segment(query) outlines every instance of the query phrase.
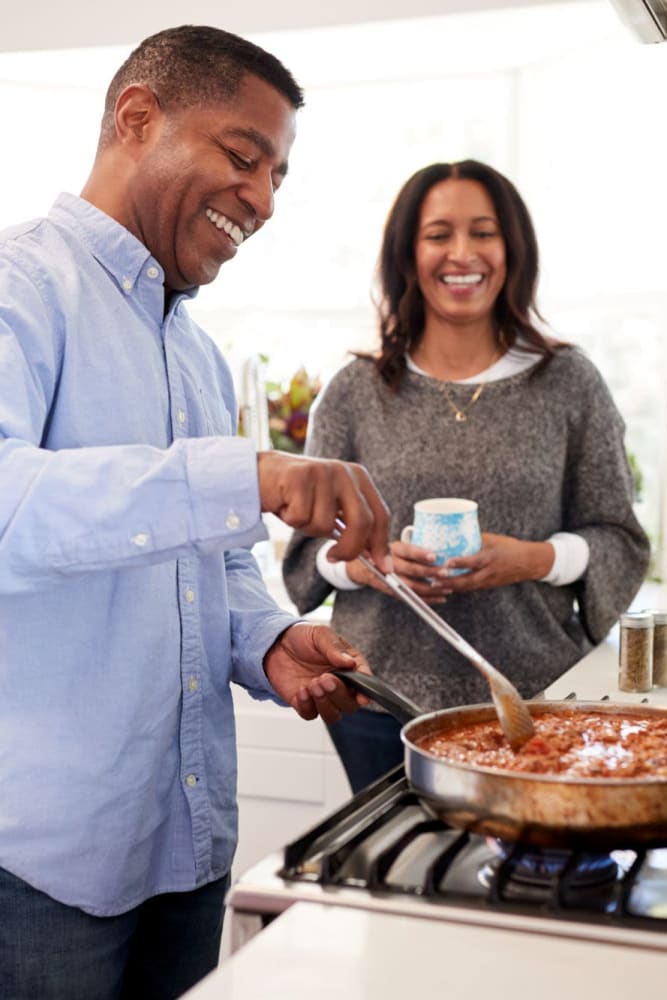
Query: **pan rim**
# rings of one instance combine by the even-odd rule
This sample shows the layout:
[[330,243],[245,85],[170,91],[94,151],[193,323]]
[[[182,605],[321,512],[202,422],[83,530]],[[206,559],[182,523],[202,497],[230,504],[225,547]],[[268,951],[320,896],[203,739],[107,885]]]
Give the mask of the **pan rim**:
[[[400,734],[405,750],[417,755],[429,762],[440,762],[450,768],[471,774],[525,781],[532,783],[566,784],[570,787],[613,787],[626,788],[651,786],[657,788],[664,786],[667,790],[667,776],[622,777],[571,777],[553,774],[517,771],[504,768],[470,764],[458,761],[424,750],[410,740],[408,731],[436,719],[442,719],[445,715],[489,709],[492,715],[497,715],[492,701],[453,707],[422,714],[403,725]],[[584,712],[589,711],[601,714],[612,714],[620,709],[630,715],[649,716],[667,718],[667,708],[653,705],[606,701],[602,703],[558,700],[534,699],[525,701],[532,714],[539,715],[552,710],[555,705],[563,709],[576,707]]]

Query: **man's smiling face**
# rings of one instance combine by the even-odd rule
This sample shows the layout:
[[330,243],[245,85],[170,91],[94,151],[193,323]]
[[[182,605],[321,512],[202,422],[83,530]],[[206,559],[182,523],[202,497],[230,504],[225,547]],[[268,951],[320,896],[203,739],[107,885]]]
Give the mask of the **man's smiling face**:
[[157,112],[160,124],[151,143],[140,158],[130,192],[129,219],[124,223],[147,247],[165,270],[166,291],[186,289],[213,282],[222,264],[233,257],[239,247],[271,217],[274,207],[274,196],[287,171],[288,156],[296,133],[295,110],[286,97],[273,87],[257,77],[246,74],[235,97],[225,104]]

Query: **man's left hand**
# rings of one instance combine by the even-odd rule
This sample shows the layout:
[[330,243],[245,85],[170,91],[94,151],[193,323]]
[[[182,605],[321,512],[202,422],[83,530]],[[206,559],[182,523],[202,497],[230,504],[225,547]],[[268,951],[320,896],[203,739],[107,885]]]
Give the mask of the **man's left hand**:
[[303,718],[309,720],[319,716],[328,724],[338,721],[341,716],[369,703],[369,699],[364,695],[353,691],[340,680],[327,672],[330,668],[353,669],[370,674],[370,668],[364,656],[328,626],[299,623],[289,628],[279,636],[264,657],[264,669],[271,684],[279,696]]

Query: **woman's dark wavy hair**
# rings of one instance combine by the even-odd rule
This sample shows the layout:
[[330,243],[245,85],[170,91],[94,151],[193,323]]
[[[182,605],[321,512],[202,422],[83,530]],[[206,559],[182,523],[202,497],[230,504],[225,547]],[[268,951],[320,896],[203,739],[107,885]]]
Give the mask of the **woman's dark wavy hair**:
[[484,187],[493,202],[505,244],[507,278],[494,306],[498,344],[503,349],[513,347],[519,337],[544,357],[537,367],[543,367],[563,344],[540,334],[534,320],[542,320],[535,301],[538,272],[538,246],[531,218],[525,203],[512,183],[495,169],[481,162],[470,159],[454,163],[435,163],[419,170],[402,186],[386,221],[377,269],[379,293],[376,303],[379,315],[381,342],[380,352],[374,359],[379,374],[392,389],[398,390],[406,368],[405,353],[419,343],[423,335],[425,318],[423,298],[417,282],[415,259],[415,241],[423,202],[430,189],[436,184],[450,178],[475,180]]

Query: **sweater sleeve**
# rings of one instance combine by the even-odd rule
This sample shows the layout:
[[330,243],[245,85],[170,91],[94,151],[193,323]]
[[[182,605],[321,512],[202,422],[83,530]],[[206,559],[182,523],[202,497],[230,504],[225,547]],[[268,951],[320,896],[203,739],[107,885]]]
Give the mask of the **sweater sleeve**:
[[590,555],[586,572],[574,585],[582,623],[592,642],[599,644],[620,615],[632,601],[645,577],[650,558],[650,544],[633,511],[632,479],[624,443],[624,423],[599,372],[591,366],[583,389],[582,404],[571,438],[565,487],[564,519],[563,530],[577,533],[588,543]]
[[[352,422],[350,418],[351,398],[346,389],[347,380],[346,369],[342,369],[320,393],[310,413],[305,454],[315,457],[354,461]],[[287,592],[301,615],[318,608],[334,588],[320,573],[317,567],[317,552],[327,541],[320,538],[310,538],[295,530],[290,538],[283,562],[283,578]]]

